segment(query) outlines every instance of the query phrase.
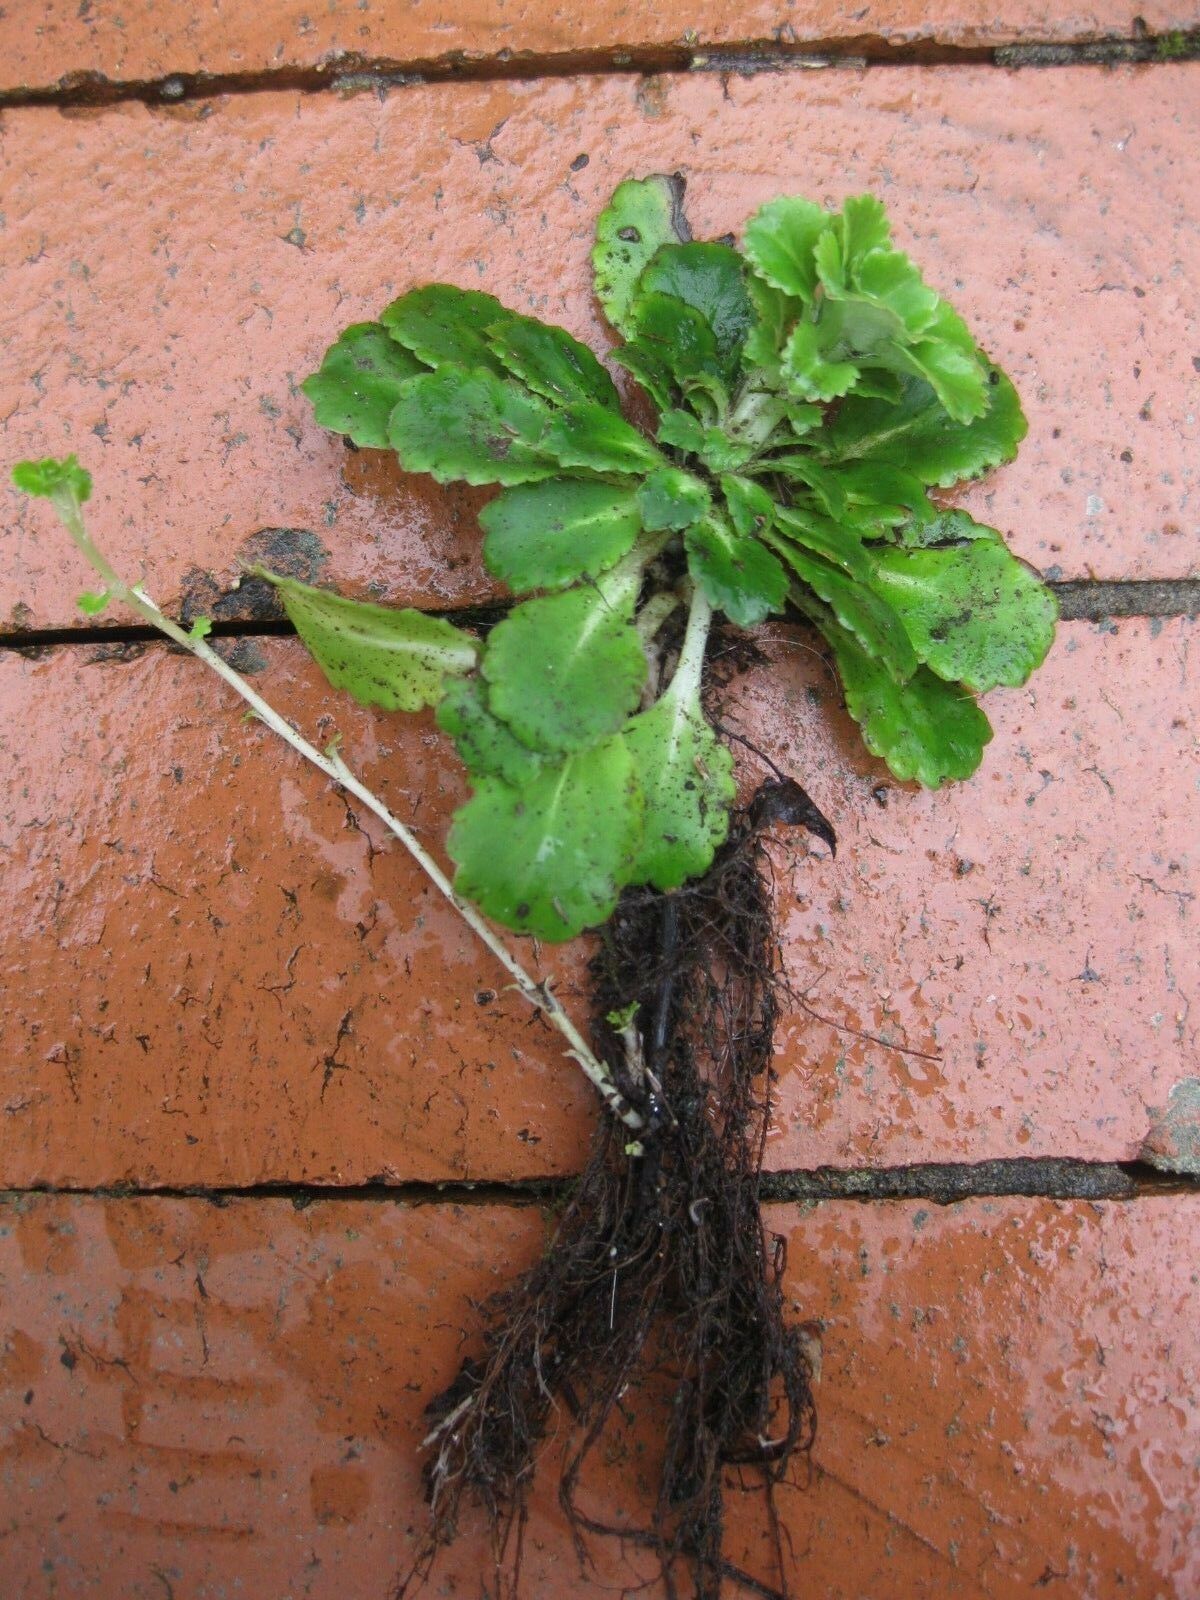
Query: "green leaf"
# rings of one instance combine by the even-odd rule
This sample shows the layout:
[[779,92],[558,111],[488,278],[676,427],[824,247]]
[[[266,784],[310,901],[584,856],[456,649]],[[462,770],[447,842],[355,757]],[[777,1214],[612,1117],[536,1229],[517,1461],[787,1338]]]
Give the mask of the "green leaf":
[[994,528],[977,523],[967,512],[957,509],[939,511],[928,500],[918,516],[887,530],[887,539],[906,549],[917,549],[974,542],[978,540],[1001,540],[1001,535]]
[[751,273],[746,279],[746,287],[754,312],[754,324],[747,337],[743,353],[744,363],[749,367],[763,369],[773,381],[779,370],[779,353],[791,328],[803,312],[805,303]]
[[832,609],[841,627],[850,633],[869,656],[880,662],[897,682],[902,683],[916,672],[918,659],[901,620],[889,604],[865,584],[791,542],[785,543],[769,535],[769,541],[806,585]]
[[487,340],[488,329],[497,329],[514,317],[497,298],[479,291],[465,290],[446,284],[429,284],[408,293],[391,303],[379,317],[393,338],[433,369],[449,366],[484,370],[503,377],[506,368]]
[[36,461],[29,460],[18,463],[12,468],[12,481],[17,489],[31,496],[78,504],[84,503],[91,497],[92,481],[90,474],[78,464],[77,457],[73,454],[63,458],[46,458]]
[[988,373],[985,361],[965,325],[949,306],[943,302],[938,304],[935,318],[925,337],[896,354],[896,364],[929,382],[948,415],[963,426],[986,416],[989,408]]
[[725,612],[731,621],[745,629],[756,625],[772,613],[783,611],[788,587],[787,574],[777,558],[756,539],[737,534],[724,518],[714,513],[686,531],[684,536],[690,574],[713,606]]
[[903,380],[899,374],[879,368],[873,368],[861,374],[855,385],[854,392],[856,397],[876,398],[885,400],[892,404],[899,403],[903,392]]
[[603,573],[629,552],[642,528],[633,487],[567,477],[506,490],[480,512],[479,521],[486,534],[482,550],[488,570],[517,592],[540,588],[554,589]]
[[736,794],[731,753],[711,729],[691,695],[668,690],[651,709],[632,718],[623,733],[645,800],[645,819],[641,845],[630,877],[632,882],[648,882],[661,890],[670,890],[707,870],[728,832],[729,808]]
[[612,352],[612,359],[632,375],[661,412],[669,410],[675,398],[670,374],[657,353],[648,346],[638,343],[627,343]]
[[744,341],[754,322],[754,311],[747,292],[742,258],[735,249],[721,243],[664,244],[655,254],[642,275],[639,293],[671,296],[698,312],[712,330],[718,356],[727,374],[735,370]]
[[909,258],[892,247],[885,210],[874,196],[849,198],[836,219],[804,200],[782,199],[765,206],[747,228],[747,254],[772,291],[789,297],[790,305],[755,291],[756,329],[749,348],[751,357],[772,371],[771,346],[781,350],[779,367],[790,393],[802,400],[826,403],[860,388],[882,397],[896,393],[898,373],[915,374],[929,381],[945,411],[963,423],[987,410],[985,362],[961,320],[924,282]]
[[923,379],[933,388],[944,410],[953,421],[966,425],[985,416],[988,406],[985,374],[979,362],[963,354],[944,342],[927,341],[897,352],[896,363]]
[[901,332],[916,339],[930,329],[944,303],[940,301],[937,293],[925,284],[918,269],[904,253],[894,250],[877,249],[872,253],[857,259],[854,265],[854,280],[858,296],[877,311],[889,314],[880,324],[897,333]]
[[674,408],[664,410],[660,416],[657,432],[659,442],[696,456],[702,455],[709,430],[690,412]]
[[212,620],[205,616],[196,616],[193,621],[188,636],[193,641],[201,641],[205,639],[212,633],[213,627]]
[[361,323],[348,327],[326,353],[319,369],[299,385],[312,403],[317,422],[367,448],[386,448],[388,444],[388,418],[399,397],[402,381],[425,370],[415,356],[398,344],[381,324]]
[[663,412],[659,420],[658,437],[662,443],[696,456],[713,472],[737,471],[756,453],[753,444],[730,438],[722,428],[703,425],[690,413],[672,408]]
[[793,506],[776,510],[775,526],[778,533],[840,567],[854,578],[865,583],[870,581],[873,571],[871,560],[857,531],[809,509]]
[[711,473],[737,472],[747,465],[756,453],[754,445],[747,441],[731,437],[718,427],[705,427],[700,458]]
[[890,463],[871,460],[843,463],[832,476],[848,502],[842,514],[857,527],[884,535],[893,527],[905,524],[922,525],[935,514],[920,478]]
[[967,689],[944,682],[923,666],[901,685],[860,647],[856,640],[830,620],[822,623],[822,630],[832,649],[842,678],[848,712],[861,726],[864,742],[871,753],[884,759],[895,776],[904,781],[915,779],[927,788],[935,788],[947,780],[968,778],[978,767],[993,730]]
[[619,412],[619,398],[611,377],[592,351],[563,329],[531,318],[508,312],[503,321],[486,331],[487,343],[506,368],[536,392],[556,404],[580,400],[593,402]]
[[756,534],[773,523],[776,511],[775,503],[764,488],[750,479],[732,474],[721,476],[720,483],[730,518],[737,533],[745,536]]
[[616,607],[599,588],[582,588],[520,603],[488,636],[481,669],[488,683],[490,707],[526,745],[541,752],[565,752],[583,748],[618,730],[637,705],[647,674],[645,655],[624,607]]
[[380,318],[390,336],[430,366],[440,370],[447,367],[481,369],[501,378],[512,374],[535,393],[555,403],[585,401],[618,411],[619,398],[608,374],[592,352],[563,329],[510,311],[491,295],[435,283],[412,292],[392,303]]
[[406,471],[430,473],[438,482],[464,481],[470,484],[518,484],[550,477],[556,470],[556,460],[540,448],[540,441],[553,414],[547,404],[512,380],[481,370],[467,372],[454,366],[408,379],[389,418],[388,437]]
[[621,738],[611,738],[546,767],[518,788],[495,778],[481,778],[471,799],[456,813],[446,846],[457,865],[455,888],[495,920],[512,929],[557,943],[608,919],[632,867],[642,826],[642,802],[630,753]]
[[645,266],[664,243],[689,239],[690,232],[682,215],[684,180],[679,176],[656,176],[620,183],[597,223],[597,242],[592,253],[596,295],[611,325],[625,336],[633,332],[630,312],[635,290]]
[[846,514],[847,498],[841,475],[831,472],[811,454],[796,454],[771,460],[768,464],[772,472],[777,472],[788,478],[798,481],[813,491],[815,497],[829,516],[839,519]]
[[1032,571],[1015,558],[996,536],[952,548],[882,549],[876,553],[873,586],[898,613],[921,661],[944,680],[960,681],[979,694],[999,686],[1020,686],[1043,661],[1053,640],[1058,607],[1052,594]]
[[802,399],[827,402],[845,395],[852,389],[859,376],[860,368],[854,361],[833,359],[829,353],[838,347],[838,342],[831,334],[829,326],[823,327],[807,319],[799,322],[784,347],[782,367],[792,392]]
[[818,276],[832,306],[837,308],[836,336],[850,349],[866,354],[885,344],[900,348],[928,336],[937,336],[936,320],[944,312],[953,317],[949,307],[925,284],[916,266],[901,252],[885,244],[871,243],[872,239],[887,236],[887,223],[881,207],[869,197],[860,197],[876,209],[870,214],[866,208],[850,214],[858,202],[851,200],[833,229],[818,241],[815,252]]
[[86,615],[96,615],[102,613],[107,606],[111,598],[107,591],[97,593],[85,591],[78,596],[76,602],[78,609]]
[[614,352],[614,359],[637,377],[662,410],[670,405],[673,387],[689,392],[697,389],[714,397],[718,404],[726,403],[725,375],[713,331],[701,313],[674,297],[659,293],[639,292],[631,307],[632,333],[629,342]]
[[637,502],[643,526],[647,531],[681,530],[698,521],[711,507],[711,497],[704,483],[692,474],[677,468],[665,467],[649,475],[637,490]]
[[884,206],[874,195],[867,194],[847,198],[843,204],[841,223],[842,254],[848,270],[860,275],[865,258],[876,254],[889,256],[900,254],[890,249],[890,227]]
[[438,726],[452,737],[460,757],[473,777],[496,777],[518,787],[531,781],[543,765],[543,758],[520,742],[509,728],[494,715],[488,703],[485,686],[477,676],[449,679],[435,713]]
[[763,205],[745,226],[744,252],[758,275],[775,288],[808,304],[813,299],[817,281],[814,250],[820,235],[833,226],[834,218],[820,206],[798,197],[781,197]]
[[538,442],[540,450],[564,467],[639,476],[662,465],[664,460],[655,446],[621,416],[596,403],[580,401],[571,403],[551,413]]
[[990,407],[983,417],[966,425],[948,417],[931,386],[917,378],[905,378],[900,404],[853,395],[846,399],[819,440],[831,461],[867,460],[892,463],[917,477],[923,484],[947,487],[1012,459],[1028,428],[1012,383],[997,367],[989,368]]
[[479,647],[476,639],[445,621],[411,609],[394,609],[368,602],[356,601],[256,567],[252,571],[277,587],[284,606],[299,635],[333,687],[346,689],[358,703],[413,712],[438,701],[446,676],[467,673],[476,665]]
[[804,438],[823,425],[826,414],[821,406],[809,403],[799,402],[783,397],[782,402],[787,420],[793,434],[798,438]]
[[[831,228],[822,232],[814,244],[814,257],[819,287],[827,296],[843,294],[849,287],[847,268],[842,249],[842,229],[840,217],[835,217]],[[818,301],[818,296],[814,292],[814,301]]]

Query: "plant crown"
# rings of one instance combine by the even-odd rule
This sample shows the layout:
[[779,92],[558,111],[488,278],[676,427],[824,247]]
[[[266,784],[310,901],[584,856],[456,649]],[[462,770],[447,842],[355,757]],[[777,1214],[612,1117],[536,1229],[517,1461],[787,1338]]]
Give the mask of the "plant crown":
[[[564,330],[508,310],[491,295],[435,283],[401,296],[374,322],[349,326],[303,386],[321,423],[366,448],[393,448],[405,470],[501,490],[480,514],[486,568],[522,598],[482,642],[446,622],[273,578],[300,635],[331,680],[365,704],[410,710],[430,705],[466,764],[473,791],[448,835],[458,889],[506,927],[560,941],[608,918],[624,885],[646,883],[667,891],[705,870],[726,834],[735,791],[731,757],[701,710],[701,666],[713,612],[746,630],[790,608],[812,622],[826,641],[867,747],[899,777],[932,786],[973,773],[992,731],[974,696],[1024,682],[1050,648],[1056,614],[1054,597],[994,531],[929,496],[1012,458],[1027,428],[1014,388],[891,239],[883,205],[870,195],[848,199],[838,214],[793,196],[768,202],[746,224],[743,245],[693,241],[682,212],[682,179],[658,176],[621,183],[599,220],[593,260],[597,298],[622,341],[610,356],[647,394],[657,418],[652,438],[624,417],[618,388],[598,357]],[[690,608],[672,676],[660,693],[648,666],[656,636],[680,601]]]

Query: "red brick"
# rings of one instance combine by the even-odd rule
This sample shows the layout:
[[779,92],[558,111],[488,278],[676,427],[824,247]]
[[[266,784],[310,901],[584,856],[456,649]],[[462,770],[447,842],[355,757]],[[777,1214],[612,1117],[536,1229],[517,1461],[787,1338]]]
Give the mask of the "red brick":
[[[226,9],[198,7],[179,0],[93,0],[84,10],[71,0],[42,0],[36,19],[15,10],[0,19],[0,89],[48,85],[82,72],[120,81],[151,79],[178,73],[258,73],[286,68],[334,68],[347,53],[381,65],[485,60],[503,56],[569,56],[591,51],[612,62],[628,51],[764,43],[904,44],[917,41],[971,47],[1024,41],[1071,42],[1129,35],[1130,14],[1112,0],[1090,5],[1048,7],[1043,0],[1011,0],[1001,14],[978,0],[923,7],[914,0],[888,0],[866,8],[822,0],[745,0],[701,13],[676,1],[625,0],[573,9],[551,0],[502,0],[473,8],[416,6],[396,0],[357,0],[312,7],[300,0],[273,0],[261,6]],[[1141,7],[1141,22],[1155,34],[1197,27],[1200,19],[1196,6],[1178,1]]]
[[[12,793],[2,830],[10,905],[0,957],[8,997],[0,1034],[0,1184],[106,1185],[501,1178],[570,1171],[578,1162],[593,1104],[551,1036],[506,992],[498,972],[373,824],[359,831],[325,781],[241,720],[222,689],[191,664],[153,649],[132,663],[82,665],[77,649],[2,661],[0,739]],[[1030,688],[988,697],[998,733],[972,783],[930,795],[896,784],[865,753],[805,635],[776,629],[775,661],[731,690],[725,716],[803,780],[840,833],[837,863],[793,836],[777,840],[778,917],[792,983],[821,1017],[942,1058],[906,1057],[793,1010],[780,1037],[778,1123],[769,1162],[780,1168],[1051,1155],[1107,1160],[1135,1158],[1175,1083],[1196,1070],[1195,797],[1197,765],[1195,624],[1178,621],[1105,630],[1073,623]],[[436,846],[464,789],[443,740],[422,720],[368,716],[319,687],[297,644],[273,641],[263,689],[323,741],[341,727],[350,758]],[[578,1010],[581,951],[544,953]]]
[[[224,1594],[374,1595],[410,1563],[425,1514],[418,1472],[423,1407],[477,1337],[476,1301],[533,1258],[544,1236],[537,1212],[325,1201],[298,1213],[289,1202],[66,1198],[30,1198],[8,1208],[0,1225],[0,1477],[4,1490],[6,1596],[19,1600],[111,1594],[143,1600],[170,1587],[178,1600]],[[1200,1196],[1100,1205],[977,1201],[950,1208],[843,1202],[806,1210],[773,1208],[769,1222],[790,1236],[789,1288],[797,1317],[821,1324],[819,1426],[812,1473],[778,1495],[796,1591],[841,1600],[870,1595],[939,1600],[1031,1594],[1142,1600],[1195,1594],[1200,1581],[1195,1495],[1200,1369],[1192,1253]],[[525,1537],[525,1591],[544,1600],[627,1591],[643,1572],[635,1556],[598,1544],[596,1569],[582,1577],[553,1494],[554,1445],[546,1451]],[[589,1483],[589,1507],[600,1516],[639,1510],[644,1468],[615,1442]],[[474,1593],[490,1563],[478,1518],[469,1518],[426,1593]],[[727,1554],[770,1581],[762,1513],[732,1493]]]
[[[0,1067],[0,1184],[240,1183],[305,1176],[319,1182],[518,1175],[575,1165],[585,1142],[591,1092],[527,1007],[505,989],[506,974],[378,826],[360,829],[337,793],[261,728],[246,724],[216,680],[156,648],[129,664],[81,665],[75,652],[1,663],[13,717],[0,737],[13,797],[3,827],[10,906],[3,959],[7,1052]],[[325,687],[297,644],[270,646],[277,667],[257,682],[325,744],[336,728],[392,805],[440,846],[447,810],[467,793],[446,742],[425,718],[378,721]]]
[[[833,204],[847,193],[875,187],[892,207],[898,237],[957,304],[1024,393],[1032,430],[1019,460],[965,501],[1010,532],[1020,553],[1061,577],[1182,577],[1197,569],[1200,545],[1196,508],[1197,389],[1188,286],[1200,277],[1189,159],[1200,137],[1200,64],[1102,72],[1009,73],[990,68],[802,73],[722,80],[713,75],[412,88],[378,99],[263,94],[155,112],[137,105],[68,116],[49,109],[9,113],[4,124],[4,377],[0,390],[4,459],[75,449],[97,475],[94,528],[165,604],[208,572],[230,585],[249,538],[265,528],[308,528],[328,548],[327,576],[349,588],[437,606],[486,596],[471,500],[377,469],[316,428],[296,386],[340,327],[429,278],[481,285],[601,342],[586,257],[596,215],[616,182],[631,173],[680,167],[691,177],[691,211],[702,235],[735,228],[769,195],[803,190]],[[43,518],[13,497],[6,514],[0,616],[13,629],[69,624],[79,583]]]
[[[840,692],[810,652],[788,640],[767,670],[746,680],[745,727],[807,785],[840,834],[838,863],[808,860],[793,874],[781,849],[779,924],[790,980],[809,1006],[839,1029],[794,1010],[781,1044],[780,1130],[770,1159],[779,1166],[852,1165],[1056,1154],[1105,1159],[1134,1159],[1157,1108],[1200,1058],[1194,997],[1200,987],[1196,911],[1200,883],[1193,810],[1200,779],[1194,622],[1065,625],[1049,662],[1024,690],[999,692],[984,701],[998,731],[974,780],[932,794],[895,784],[866,753],[839,705]],[[847,1026],[942,1058],[936,1062],[899,1054],[845,1031]]]

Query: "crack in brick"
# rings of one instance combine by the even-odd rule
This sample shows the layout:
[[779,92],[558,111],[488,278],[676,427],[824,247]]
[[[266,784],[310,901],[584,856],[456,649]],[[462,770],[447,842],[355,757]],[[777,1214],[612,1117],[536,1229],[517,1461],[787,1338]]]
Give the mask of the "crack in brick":
[[789,28],[774,39],[751,39],[707,47],[700,41],[688,44],[624,46],[617,43],[600,48],[546,53],[504,50],[490,56],[459,53],[403,60],[345,52],[313,65],[296,64],[250,72],[173,72],[150,79],[113,80],[100,73],[77,70],[54,83],[0,91],[0,110],[36,107],[102,107],[131,101],[163,106],[219,96],[285,91],[381,94],[426,83],[518,81],[618,74],[646,76],[685,72],[713,72],[731,77],[820,68],[862,69],[891,66],[987,66],[1034,69],[1081,65],[1103,67],[1126,63],[1165,64],[1200,58],[1200,29],[1155,35],[1135,28],[1134,36],[1087,38],[1070,42],[1038,41],[992,45],[957,45],[931,38],[894,41],[877,34],[803,38]]
[[[943,1205],[978,1198],[1135,1201],[1141,1198],[1196,1191],[1196,1184],[1187,1178],[1158,1172],[1146,1161],[1107,1162],[1055,1157],[1019,1157],[956,1163],[922,1163],[888,1167],[792,1169],[763,1173],[760,1191],[764,1203],[858,1200],[863,1202],[921,1200]],[[40,1185],[0,1191],[0,1206],[43,1194],[75,1195],[106,1200],[203,1199],[220,1208],[242,1201],[289,1200],[297,1211],[324,1202],[467,1206],[554,1206],[570,1193],[576,1177],[502,1180],[449,1180],[389,1182],[381,1178],[360,1184],[338,1186],[286,1181],[232,1186],[129,1185],[109,1186]]]
[[1100,580],[1059,581],[1050,585],[1058,600],[1061,620],[1101,622],[1112,618],[1197,616],[1200,612],[1200,579],[1188,578],[1172,580],[1104,581]]
[[[1059,602],[1061,621],[1101,623],[1111,619],[1188,618],[1200,616],[1200,578],[1149,580],[1064,580],[1047,584]],[[89,647],[159,643],[165,649],[176,651],[153,627],[135,624],[84,625],[0,632],[0,649],[31,654],[65,646]],[[506,615],[513,601],[503,599],[455,607],[418,608],[426,615],[443,619],[484,635]],[[211,639],[247,640],[295,636],[294,626],[286,620],[244,618],[213,623]],[[123,655],[113,659],[132,659]]]

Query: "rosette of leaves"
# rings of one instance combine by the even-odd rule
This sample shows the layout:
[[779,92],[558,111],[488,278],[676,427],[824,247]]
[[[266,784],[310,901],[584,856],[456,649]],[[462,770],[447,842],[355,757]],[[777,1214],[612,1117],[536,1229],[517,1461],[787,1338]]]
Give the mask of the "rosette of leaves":
[[[992,530],[930,496],[1012,458],[1026,426],[1014,388],[892,240],[882,204],[862,195],[832,213],[798,197],[770,201],[746,224],[744,246],[692,240],[682,209],[682,179],[658,176],[621,183],[599,220],[593,259],[597,298],[622,341],[610,358],[646,392],[655,417],[652,435],[627,420],[611,372],[569,332],[511,311],[483,292],[431,284],[400,297],[376,321],[348,327],[304,386],[320,422],[366,448],[393,448],[405,470],[501,490],[481,514],[485,565],[521,599],[481,643],[443,620],[356,602],[276,578],[299,633],[330,677],[365,703],[411,710],[430,704],[466,764],[474,794],[455,816],[449,839],[458,888],[504,925],[556,941],[606,919],[626,884],[672,889],[706,869],[725,835],[734,792],[730,755],[702,714],[700,671],[713,612],[746,629],[787,611],[805,616],[825,638],[867,746],[899,776],[932,787],[973,773],[992,731],[974,696],[999,685],[1021,685],[1050,648],[1056,612],[1052,595]],[[690,608],[681,646],[665,687],[651,692],[647,658],[668,614],[680,603]]]

